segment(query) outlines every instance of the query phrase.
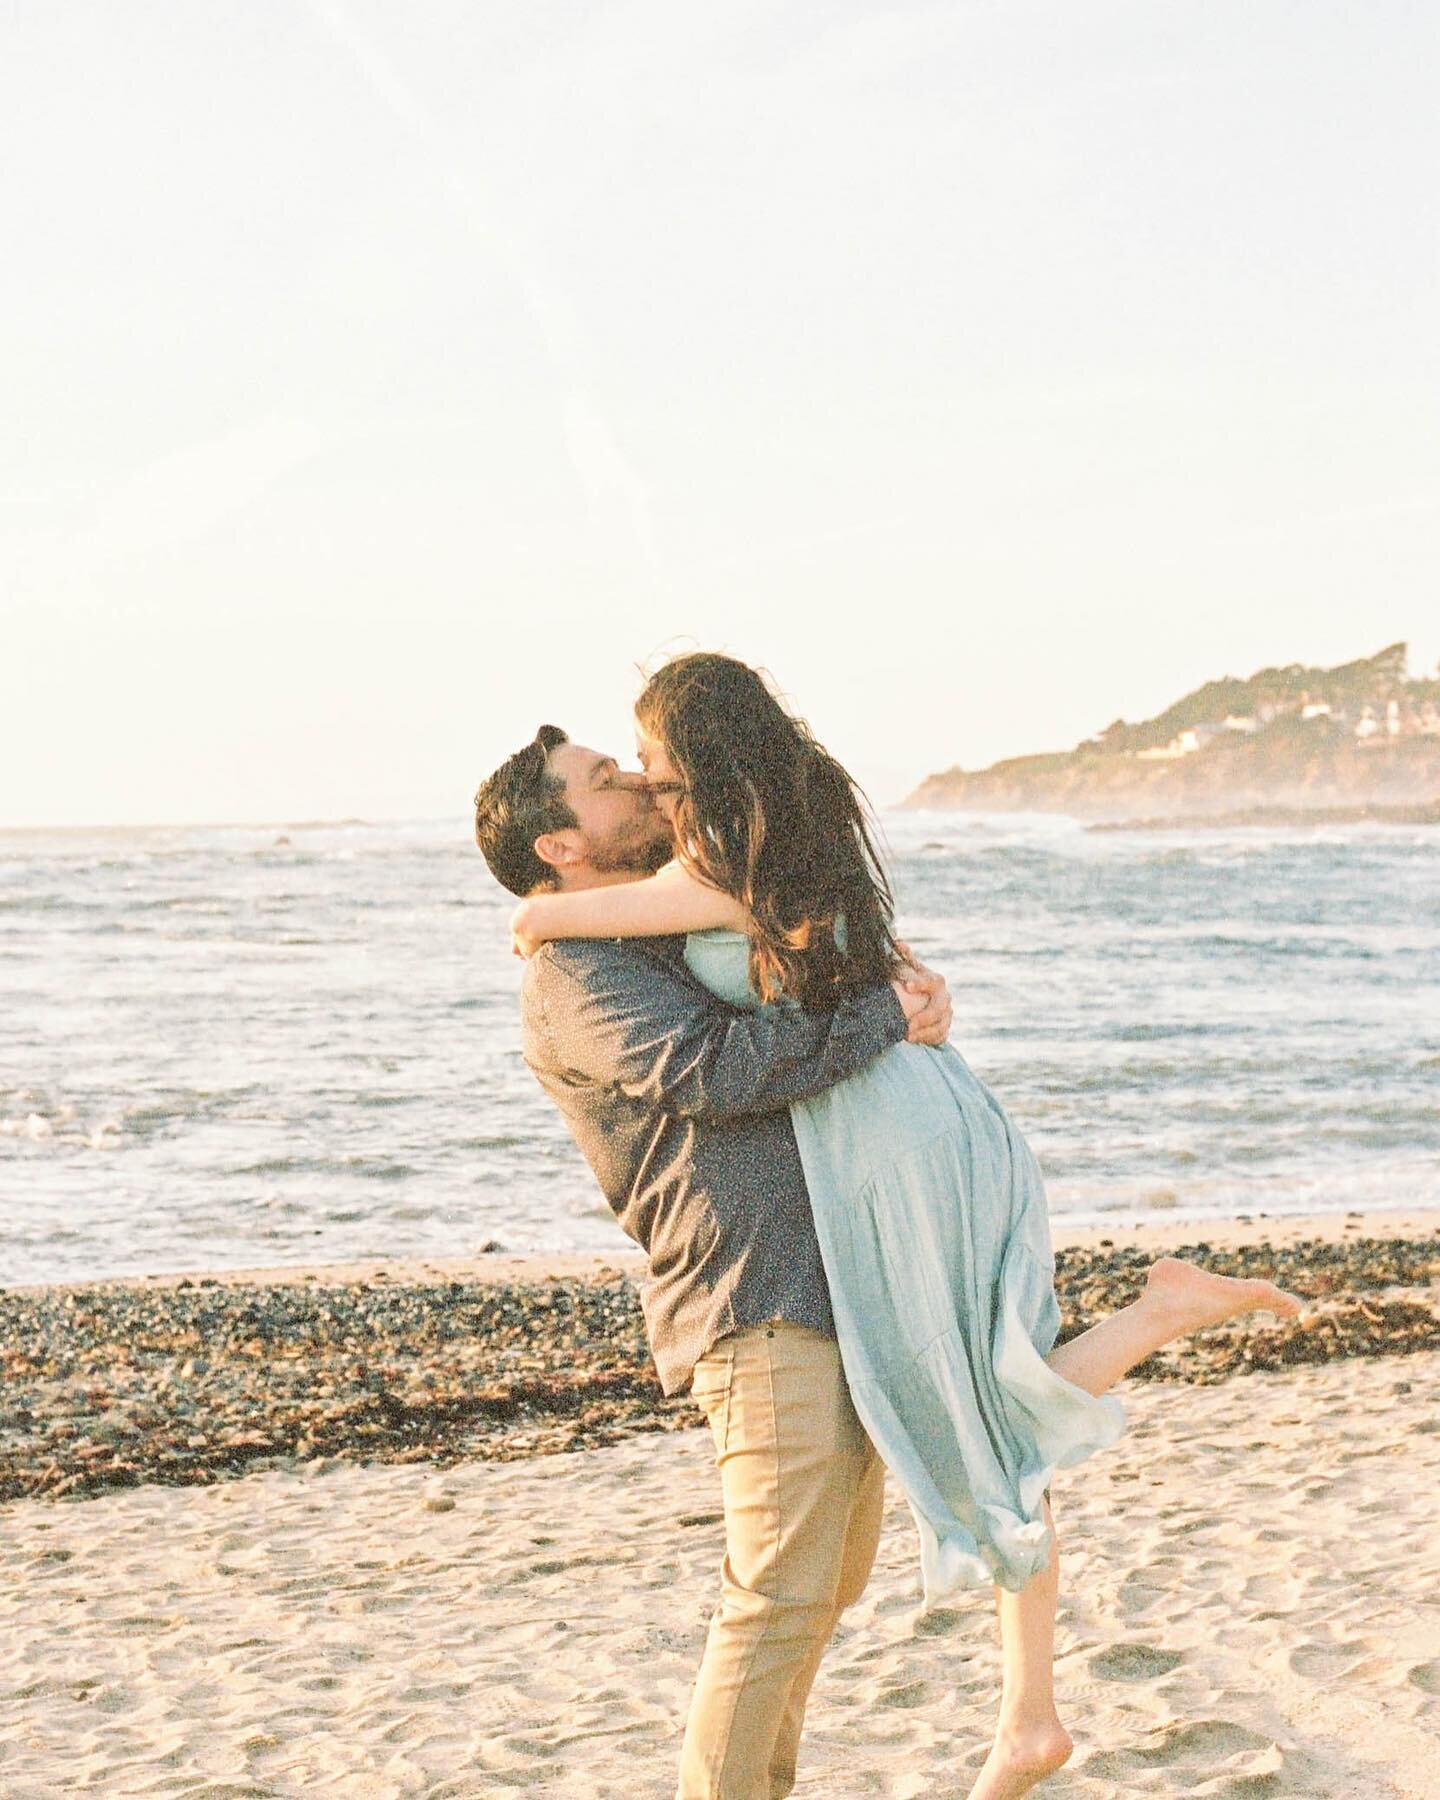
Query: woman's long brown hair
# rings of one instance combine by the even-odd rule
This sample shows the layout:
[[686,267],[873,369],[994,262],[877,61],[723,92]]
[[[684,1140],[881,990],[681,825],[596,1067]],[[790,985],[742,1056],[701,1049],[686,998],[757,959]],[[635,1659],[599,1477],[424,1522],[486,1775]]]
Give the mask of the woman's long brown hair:
[[[900,965],[893,935],[893,895],[873,841],[866,798],[842,766],[821,747],[804,721],[787,712],[759,672],[736,660],[713,653],[692,653],[670,661],[649,679],[635,707],[641,730],[665,750],[680,784],[674,823],[678,860],[692,872],[742,902],[752,915],[750,968],[753,987],[766,1002],[787,995],[806,1006],[828,1006],[860,988],[891,979]],[[843,949],[835,933],[842,918]]]

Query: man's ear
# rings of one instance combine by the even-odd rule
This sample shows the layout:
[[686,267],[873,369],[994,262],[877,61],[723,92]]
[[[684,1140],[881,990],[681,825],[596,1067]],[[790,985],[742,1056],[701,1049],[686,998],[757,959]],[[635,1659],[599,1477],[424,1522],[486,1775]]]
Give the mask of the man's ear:
[[583,841],[579,832],[571,829],[566,829],[541,835],[534,840],[533,849],[538,859],[549,866],[559,869],[574,866],[584,861]]

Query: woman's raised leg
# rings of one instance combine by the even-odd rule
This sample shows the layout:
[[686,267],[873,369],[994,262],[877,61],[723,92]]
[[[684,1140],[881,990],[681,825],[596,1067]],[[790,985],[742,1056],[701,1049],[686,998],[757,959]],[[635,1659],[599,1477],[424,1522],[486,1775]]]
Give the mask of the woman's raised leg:
[[1174,1257],[1161,1257],[1148,1269],[1146,1289],[1140,1298],[1053,1350],[1046,1360],[1052,1369],[1097,1397],[1136,1364],[1175,1338],[1248,1311],[1266,1309],[1289,1318],[1303,1310],[1300,1298],[1267,1280],[1224,1277]]

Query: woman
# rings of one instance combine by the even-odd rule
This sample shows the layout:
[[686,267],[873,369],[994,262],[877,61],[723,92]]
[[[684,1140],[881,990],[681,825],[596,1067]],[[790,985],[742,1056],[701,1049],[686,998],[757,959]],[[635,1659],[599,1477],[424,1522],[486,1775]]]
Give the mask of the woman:
[[[1072,1746],[1054,1710],[1052,1671],[1057,1576],[1048,1477],[1115,1440],[1125,1428],[1120,1402],[1105,1391],[1136,1362],[1179,1334],[1256,1307],[1293,1315],[1300,1302],[1268,1282],[1228,1280],[1169,1257],[1151,1266],[1143,1298],[1061,1347],[1049,1230],[1040,1171],[1024,1139],[956,1051],[899,1043],[858,1074],[791,1110],[830,1291],[843,1365],[857,1413],[906,1495],[920,1531],[925,1604],[933,1608],[975,1583],[995,1583],[1006,1662],[999,1731],[972,1800],[1009,1800],[1066,1760]],[[525,899],[512,919],[518,946],[527,953],[549,937],[687,935],[686,963],[708,988],[732,1003],[822,1006],[901,972],[908,954],[892,935],[893,901],[854,782],[746,664],[698,653],[673,660],[650,679],[636,706],[639,759],[674,835],[675,861],[646,881]]]

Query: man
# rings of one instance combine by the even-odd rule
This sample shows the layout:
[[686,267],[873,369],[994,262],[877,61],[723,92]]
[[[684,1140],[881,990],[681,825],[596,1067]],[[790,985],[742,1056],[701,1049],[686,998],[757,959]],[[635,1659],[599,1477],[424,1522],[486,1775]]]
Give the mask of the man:
[[[559,1108],[625,1231],[645,1249],[650,1269],[640,1292],[652,1354],[667,1394],[689,1387],[711,1425],[723,1487],[727,1549],[722,1590],[691,1702],[681,1760],[678,1800],[777,1800],[790,1793],[808,1691],[841,1611],[862,1594],[878,1544],[884,1472],[850,1402],[788,1105],[848,1077],[898,1041],[943,1042],[951,1017],[945,983],[931,973],[864,991],[826,1014],[782,1007],[739,1013],[689,975],[680,938],[549,942],[526,965],[522,1001],[524,1057]],[[515,895],[638,879],[670,859],[672,840],[641,776],[622,773],[613,758],[571,743],[557,727],[548,726],[482,784],[476,796],[476,840],[496,878]]]

